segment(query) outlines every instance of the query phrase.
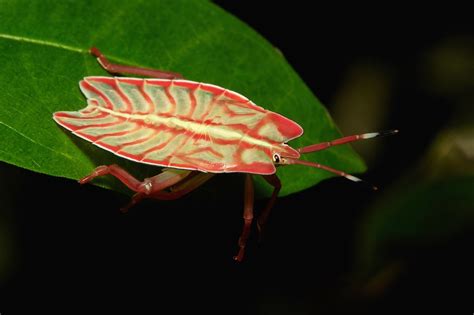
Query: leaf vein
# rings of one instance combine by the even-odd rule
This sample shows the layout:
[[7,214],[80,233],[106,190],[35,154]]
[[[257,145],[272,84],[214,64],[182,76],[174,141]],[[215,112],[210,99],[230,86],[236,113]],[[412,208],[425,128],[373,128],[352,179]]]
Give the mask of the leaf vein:
[[59,48],[75,52],[83,53],[87,53],[88,51],[86,50],[71,46],[57,43],[45,40],[42,40],[31,38],[0,33],[0,38],[2,38],[11,40],[16,41],[25,42],[52,47]]
[[22,137],[35,144],[55,153],[63,156],[71,160],[75,160],[74,159],[73,157],[61,152],[55,150],[45,145],[40,143],[21,132],[16,129],[13,127],[1,121],[0,120],[0,125],[2,125],[16,133]]

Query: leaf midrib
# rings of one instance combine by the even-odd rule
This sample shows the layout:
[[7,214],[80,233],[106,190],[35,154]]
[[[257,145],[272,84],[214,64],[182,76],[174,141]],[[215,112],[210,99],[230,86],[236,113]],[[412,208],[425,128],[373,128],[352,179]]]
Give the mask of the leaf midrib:
[[[4,39],[19,42],[24,42],[41,46],[45,46],[52,47],[69,51],[82,54],[89,54],[89,50],[87,50],[68,45],[66,45],[51,41],[32,38],[27,37],[8,34],[0,33],[0,39]],[[125,63],[131,63],[131,62],[108,54],[107,57],[111,59],[117,60],[118,62]]]

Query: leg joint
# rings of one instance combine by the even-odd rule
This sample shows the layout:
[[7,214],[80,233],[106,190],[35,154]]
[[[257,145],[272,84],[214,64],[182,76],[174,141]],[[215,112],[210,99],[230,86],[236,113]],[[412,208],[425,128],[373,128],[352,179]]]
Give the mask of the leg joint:
[[246,224],[248,223],[249,224],[252,222],[253,218],[253,214],[251,213],[245,213],[243,216],[243,218]]
[[138,192],[144,193],[144,194],[148,195],[152,192],[153,186],[153,184],[150,178],[145,178],[140,184],[138,188]]

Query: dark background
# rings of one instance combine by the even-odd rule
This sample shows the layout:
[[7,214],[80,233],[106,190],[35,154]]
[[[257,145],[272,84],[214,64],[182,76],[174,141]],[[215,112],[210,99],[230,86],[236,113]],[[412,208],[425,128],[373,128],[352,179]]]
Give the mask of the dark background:
[[[460,38],[472,44],[471,17],[464,17],[462,8],[434,13],[428,8],[399,12],[389,6],[380,8],[346,7],[332,8],[293,2],[259,4],[248,2],[215,1],[222,7],[248,24],[280,50],[314,93],[327,106],[344,134],[394,128],[401,129],[400,135],[375,140],[361,149],[367,155],[369,170],[362,177],[382,188],[380,193],[341,179],[331,179],[305,191],[279,199],[270,218],[264,242],[258,245],[255,234],[249,242],[246,260],[240,265],[232,261],[241,227],[243,176],[235,175],[217,177],[213,184],[181,200],[170,202],[145,201],[126,215],[117,211],[129,197],[88,185],[80,186],[72,181],[38,174],[0,163],[3,229],[8,238],[2,245],[10,260],[8,274],[0,288],[0,314],[14,314],[31,305],[36,312],[67,312],[79,309],[87,311],[134,308],[132,313],[141,313],[137,309],[158,313],[170,306],[175,314],[182,311],[251,314],[395,314],[419,311],[425,313],[445,307],[453,314],[470,314],[474,311],[472,286],[474,278],[472,252],[474,237],[473,228],[463,230],[454,237],[419,247],[396,245],[391,253],[403,262],[403,268],[381,284],[369,290],[371,276],[357,278],[357,234],[370,206],[405,174],[417,169],[438,133],[453,124],[453,118],[459,113],[455,97],[425,85],[427,76],[423,63],[437,47],[446,41]],[[383,114],[373,117],[370,110],[362,106],[357,116],[345,115],[355,110],[344,106],[352,83],[386,81]],[[258,201],[255,209],[261,209],[265,201]],[[363,80],[368,72],[373,81]],[[372,117],[366,121],[357,118]]]

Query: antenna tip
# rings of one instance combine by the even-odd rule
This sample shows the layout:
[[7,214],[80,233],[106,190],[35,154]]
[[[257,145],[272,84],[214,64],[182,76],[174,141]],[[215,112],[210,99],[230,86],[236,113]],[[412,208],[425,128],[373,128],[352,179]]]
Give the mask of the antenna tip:
[[385,136],[394,135],[398,133],[400,131],[397,129],[391,129],[393,130],[388,130],[380,132],[379,136]]
[[377,132],[375,132],[363,134],[361,136],[362,139],[368,139],[372,138],[388,136],[393,135],[398,133],[400,131],[397,129],[390,129],[392,130],[388,130]]
[[352,181],[356,182],[360,182],[362,181],[361,179],[356,177],[349,174],[345,174],[347,175],[344,175],[344,177]]

